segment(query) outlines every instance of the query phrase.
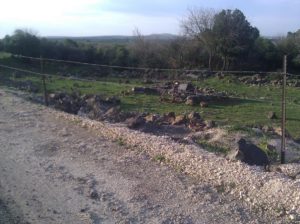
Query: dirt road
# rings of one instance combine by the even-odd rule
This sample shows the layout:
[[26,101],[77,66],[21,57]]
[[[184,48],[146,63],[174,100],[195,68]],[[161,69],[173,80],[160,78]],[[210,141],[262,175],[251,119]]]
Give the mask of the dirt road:
[[136,148],[129,148],[121,142],[112,142],[106,139],[99,134],[81,127],[74,122],[66,121],[56,116],[56,112],[25,100],[22,93],[0,89],[0,223],[168,223],[283,223],[279,218],[256,213],[240,201],[235,200],[228,195],[224,196],[214,187],[202,183],[150,158],[146,153]]

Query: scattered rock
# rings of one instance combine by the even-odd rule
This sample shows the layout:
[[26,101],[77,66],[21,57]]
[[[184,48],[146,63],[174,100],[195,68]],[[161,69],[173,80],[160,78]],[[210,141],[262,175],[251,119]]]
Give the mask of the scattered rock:
[[291,177],[293,179],[299,179],[300,175],[300,164],[296,163],[291,163],[287,164],[284,164],[274,165],[273,170],[274,170],[281,173],[285,174],[287,176]]
[[242,152],[238,150],[233,150],[229,152],[226,157],[227,158],[234,161],[237,160],[242,161],[244,158],[244,156]]
[[106,112],[104,115],[105,118],[111,118],[117,116],[121,113],[121,111],[120,107],[113,107],[111,108],[107,111]]
[[140,127],[146,123],[144,122],[146,122],[144,118],[140,116],[135,117],[131,118],[130,118],[125,121],[125,124],[126,122],[128,128],[135,129],[139,127]]
[[178,87],[178,92],[188,92],[193,93],[195,90],[195,88],[193,84],[191,83],[181,83],[183,84],[179,84]]
[[165,114],[161,117],[157,119],[157,123],[162,125],[165,124],[171,124],[175,121],[176,115],[174,112],[170,112],[166,114]]
[[99,120],[103,120],[105,118],[109,120],[116,120],[116,118],[119,118],[120,111],[118,107],[115,107],[120,104],[120,100],[116,97],[110,97],[104,98],[99,95],[81,95],[75,92],[69,94],[62,92],[59,93],[53,93],[49,94],[49,101],[51,106],[52,104],[55,108],[69,113],[76,114],[83,117],[87,117],[91,119]]
[[177,117],[176,115],[175,121],[171,124],[174,125],[181,125],[186,123],[187,121],[187,119],[185,115],[178,115]]
[[188,125],[189,129],[195,132],[202,131],[203,131],[203,130],[205,126],[205,124],[201,121],[203,120],[195,119],[193,120],[191,120]]

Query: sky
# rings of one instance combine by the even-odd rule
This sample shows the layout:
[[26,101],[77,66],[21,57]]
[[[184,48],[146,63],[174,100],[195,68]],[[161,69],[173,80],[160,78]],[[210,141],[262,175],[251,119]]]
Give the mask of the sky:
[[187,14],[187,10],[194,7],[205,8],[212,8],[217,10],[228,9],[240,9],[245,15],[249,22],[260,30],[261,35],[268,36],[283,36],[289,31],[296,32],[300,27],[300,0],[0,0],[0,38],[2,38],[7,34],[11,35],[15,29],[27,29],[31,30],[40,36],[86,36],[109,35],[132,35],[135,28],[138,28],[143,35],[162,33],[180,34],[180,22]]

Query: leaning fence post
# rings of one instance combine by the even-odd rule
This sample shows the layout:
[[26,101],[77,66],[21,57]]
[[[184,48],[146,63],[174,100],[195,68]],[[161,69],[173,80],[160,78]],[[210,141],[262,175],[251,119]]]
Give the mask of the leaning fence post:
[[41,69],[42,79],[43,86],[44,96],[44,101],[46,106],[50,105],[49,104],[48,101],[48,97],[46,85],[46,77],[43,73],[43,60],[41,56],[40,58]]
[[286,82],[287,64],[287,57],[285,54],[283,61],[283,74],[282,93],[282,106],[281,110],[282,114],[281,129],[281,164],[284,164],[285,162],[286,143]]

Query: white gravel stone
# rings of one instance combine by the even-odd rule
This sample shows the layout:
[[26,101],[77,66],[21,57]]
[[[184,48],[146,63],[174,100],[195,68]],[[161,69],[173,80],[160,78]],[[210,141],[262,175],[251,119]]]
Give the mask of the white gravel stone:
[[[117,140],[121,138],[128,146],[135,147],[137,146],[148,153],[150,156],[163,155],[171,164],[182,167],[183,172],[197,177],[202,181],[215,186],[221,181],[226,186],[234,185],[237,198],[247,198],[248,201],[255,201],[255,207],[260,208],[267,209],[272,212],[279,207],[283,207],[287,212],[295,208],[296,213],[300,214],[300,182],[287,177],[277,172],[264,172],[263,168],[255,166],[251,167],[240,162],[232,162],[219,157],[212,153],[208,153],[194,145],[181,145],[172,141],[171,139],[165,136],[154,136],[149,134],[131,130],[119,124],[111,124],[90,120],[61,112],[57,112],[58,116],[78,123],[85,127],[88,127],[97,131],[98,134],[112,140]],[[292,170],[293,166],[291,164],[288,170]],[[287,198],[291,200],[286,201]]]

